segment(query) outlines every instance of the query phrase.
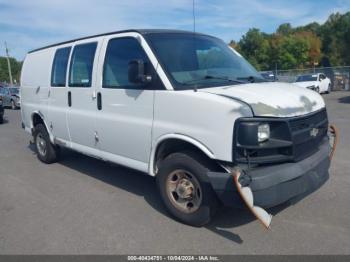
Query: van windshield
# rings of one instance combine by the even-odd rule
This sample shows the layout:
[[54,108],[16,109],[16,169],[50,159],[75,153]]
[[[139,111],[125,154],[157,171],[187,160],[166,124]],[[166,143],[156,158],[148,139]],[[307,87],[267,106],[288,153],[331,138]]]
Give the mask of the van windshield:
[[213,37],[203,35],[186,33],[167,33],[169,34],[149,33],[146,37],[159,61],[176,90],[182,90],[198,88],[204,88],[253,82],[262,82],[266,81],[262,77],[241,55],[232,49],[222,41]]

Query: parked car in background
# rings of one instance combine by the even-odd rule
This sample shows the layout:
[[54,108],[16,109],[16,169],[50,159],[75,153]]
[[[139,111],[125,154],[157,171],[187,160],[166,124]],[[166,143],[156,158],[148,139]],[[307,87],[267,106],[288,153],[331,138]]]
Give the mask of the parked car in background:
[[261,71],[263,72],[259,72],[262,77],[267,80],[272,81],[276,81],[276,77],[272,71]]
[[297,77],[295,84],[301,87],[305,87],[309,89],[313,90],[319,93],[326,93],[328,94],[331,90],[331,82],[330,80],[325,74],[321,73],[316,73],[318,74],[313,74],[301,75]]
[[4,87],[0,87],[0,94],[2,97],[3,108],[4,107],[11,107],[12,109],[16,109],[20,108],[20,104],[21,104],[20,99],[20,95],[19,88],[17,87],[2,86]]

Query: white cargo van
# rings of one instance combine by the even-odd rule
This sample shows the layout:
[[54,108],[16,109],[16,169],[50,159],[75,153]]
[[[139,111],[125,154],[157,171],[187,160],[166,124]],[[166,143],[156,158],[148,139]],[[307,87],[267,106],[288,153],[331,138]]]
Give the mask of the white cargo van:
[[245,202],[249,204],[254,197],[254,206],[271,207],[292,199],[298,199],[317,189],[328,179],[330,145],[327,133],[328,122],[325,104],[321,96],[315,92],[288,83],[266,82],[240,54],[215,37],[191,32],[167,30],[129,30],[98,35],[65,42],[38,49],[28,53],[23,64],[21,79],[22,116],[23,128],[33,135],[38,157],[42,162],[51,163],[57,161],[61,147],[69,148],[94,157],[126,166],[156,177],[160,195],[166,207],[172,215],[181,221],[193,225],[202,225],[208,222],[219,205],[242,206],[243,202],[232,174],[240,170],[239,185],[251,189],[251,194]]

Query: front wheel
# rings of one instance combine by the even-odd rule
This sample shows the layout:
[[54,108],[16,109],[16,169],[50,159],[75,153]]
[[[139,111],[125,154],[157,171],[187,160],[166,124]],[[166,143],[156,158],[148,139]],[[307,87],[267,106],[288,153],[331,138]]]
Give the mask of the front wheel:
[[43,124],[39,124],[35,126],[33,137],[34,135],[34,141],[37,153],[39,160],[47,164],[49,164],[53,163],[57,161],[59,156],[59,148],[51,143],[48,132],[47,132],[46,128]]
[[165,158],[160,165],[159,171],[156,178],[157,180],[157,184],[161,197],[167,209],[175,218],[184,223],[194,226],[201,226],[208,223],[216,212],[219,202],[215,193],[206,175],[209,169],[206,166],[205,162],[199,157],[191,153],[174,153]]

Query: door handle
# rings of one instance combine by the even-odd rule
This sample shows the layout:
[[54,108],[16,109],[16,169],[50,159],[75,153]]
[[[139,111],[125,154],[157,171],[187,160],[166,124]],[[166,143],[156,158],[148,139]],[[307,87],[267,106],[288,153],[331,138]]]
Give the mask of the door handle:
[[71,107],[72,106],[72,102],[71,91],[68,91],[68,106]]
[[97,109],[100,110],[102,109],[102,96],[100,92],[98,92],[97,95]]
[[36,89],[36,94],[38,94],[40,90],[41,86],[39,85]]
[[95,98],[96,100],[96,91],[93,91],[92,96],[93,101]]

